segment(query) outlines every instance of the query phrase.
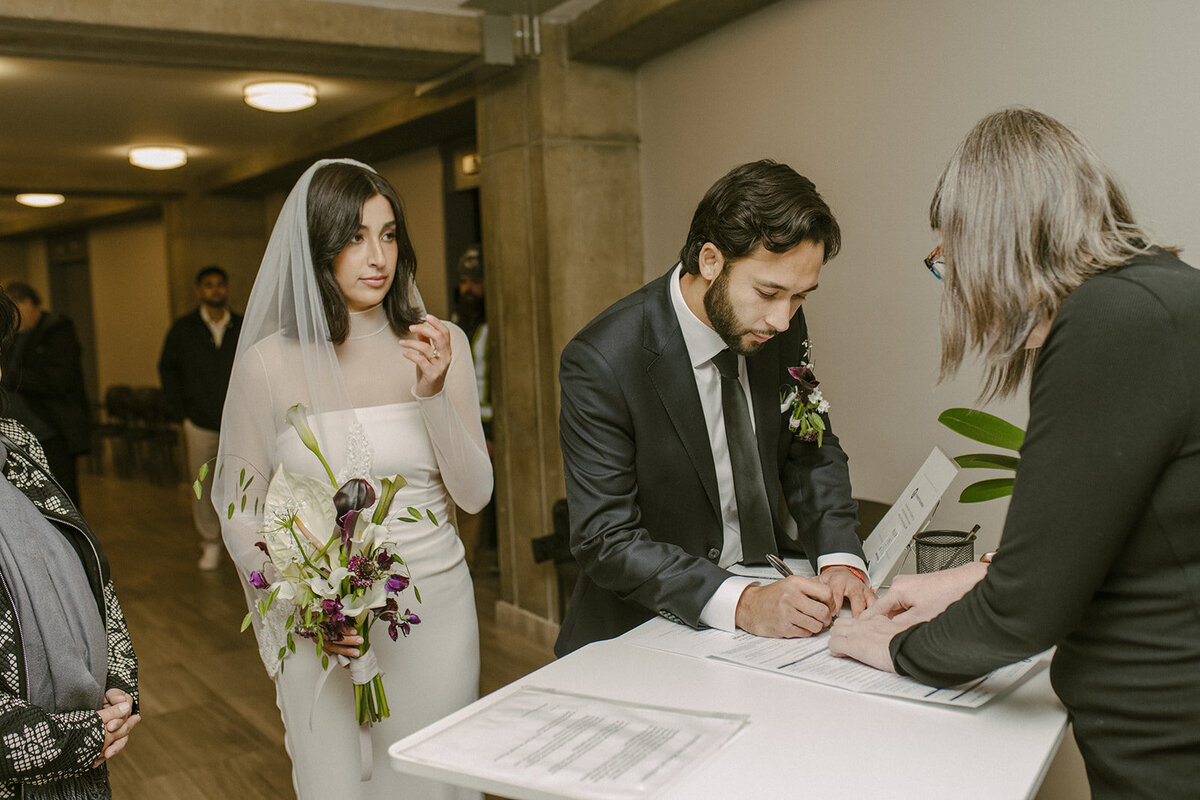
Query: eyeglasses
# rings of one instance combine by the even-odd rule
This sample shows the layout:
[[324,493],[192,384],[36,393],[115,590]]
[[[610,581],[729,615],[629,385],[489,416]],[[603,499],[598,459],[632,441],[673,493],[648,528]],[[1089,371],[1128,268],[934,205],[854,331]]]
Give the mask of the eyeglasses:
[[924,264],[937,280],[942,281],[943,277],[942,272],[944,269],[945,264],[940,245],[924,259]]

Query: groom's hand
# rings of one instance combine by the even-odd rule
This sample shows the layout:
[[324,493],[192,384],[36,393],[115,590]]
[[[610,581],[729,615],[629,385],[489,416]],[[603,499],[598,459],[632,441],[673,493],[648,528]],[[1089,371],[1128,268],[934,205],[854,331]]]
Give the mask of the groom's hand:
[[833,617],[833,593],[830,587],[817,578],[790,576],[767,585],[753,584],[743,591],[737,606],[735,617],[737,627],[758,636],[777,638],[790,638],[809,637],[821,632],[831,624]]
[[876,596],[873,590],[863,581],[861,577],[847,567],[834,565],[827,567],[821,571],[819,579],[831,588],[833,595],[834,607],[840,611],[844,600],[850,601],[852,617],[856,617],[876,602]]

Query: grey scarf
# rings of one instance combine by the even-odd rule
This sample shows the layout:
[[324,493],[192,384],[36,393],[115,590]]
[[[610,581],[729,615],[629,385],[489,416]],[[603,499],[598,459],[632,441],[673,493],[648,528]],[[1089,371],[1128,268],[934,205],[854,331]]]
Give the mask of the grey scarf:
[[[107,677],[107,642],[104,624],[78,554],[62,534],[38,510],[25,495],[0,474],[0,569],[18,616],[27,669],[30,702],[51,713],[101,708]],[[0,465],[8,455],[0,445]]]

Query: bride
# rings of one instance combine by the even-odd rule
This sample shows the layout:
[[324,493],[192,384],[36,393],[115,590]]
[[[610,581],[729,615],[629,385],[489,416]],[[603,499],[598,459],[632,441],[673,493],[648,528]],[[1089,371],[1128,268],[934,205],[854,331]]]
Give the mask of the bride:
[[[223,521],[223,541],[244,576],[263,567],[263,555],[255,546],[262,523],[262,502],[240,502],[252,475],[249,494],[259,499],[276,467],[323,478],[325,470],[284,419],[289,406],[305,403],[319,444],[340,482],[352,477],[402,475],[408,482],[392,503],[394,511],[412,507],[432,512],[438,523],[391,520],[386,525],[408,567],[422,602],[406,591],[402,598],[422,620],[408,638],[373,637],[371,651],[377,656],[392,715],[368,728],[370,743],[360,743],[351,678],[332,656],[358,657],[362,637],[350,635],[326,646],[332,674],[315,700],[322,660],[308,640],[300,640],[280,671],[281,620],[255,621],[261,656],[275,681],[298,798],[454,798],[479,796],[391,770],[386,753],[389,744],[476,699],[478,679],[478,632],[472,585],[454,522],[454,504],[474,513],[485,505],[492,491],[492,473],[481,425],[469,344],[460,328],[425,314],[413,280],[416,262],[399,199],[390,184],[366,165],[347,160],[319,161],[304,173],[283,206],[251,293],[224,412],[213,497]],[[373,761],[373,778],[360,782],[360,755]],[[260,594],[246,583],[247,601],[253,604]],[[287,614],[279,603],[270,612]]]

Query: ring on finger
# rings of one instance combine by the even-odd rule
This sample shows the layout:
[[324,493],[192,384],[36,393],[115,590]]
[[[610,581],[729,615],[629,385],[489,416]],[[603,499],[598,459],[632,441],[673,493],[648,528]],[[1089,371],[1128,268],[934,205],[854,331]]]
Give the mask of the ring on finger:
[[441,355],[440,352],[436,346],[433,346],[432,349],[433,350],[432,357],[434,359],[440,359]]

